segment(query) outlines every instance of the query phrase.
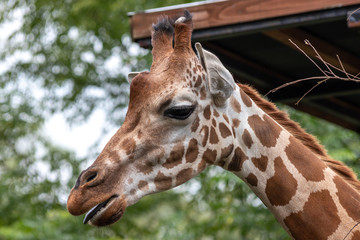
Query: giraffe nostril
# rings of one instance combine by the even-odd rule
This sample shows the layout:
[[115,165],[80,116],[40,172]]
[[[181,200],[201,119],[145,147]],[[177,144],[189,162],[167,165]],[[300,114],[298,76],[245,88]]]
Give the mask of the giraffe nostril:
[[74,189],[77,189],[83,186],[86,187],[93,187],[98,185],[102,183],[105,179],[105,175],[102,169],[92,167],[85,170],[83,171],[78,178],[78,179],[74,187]]

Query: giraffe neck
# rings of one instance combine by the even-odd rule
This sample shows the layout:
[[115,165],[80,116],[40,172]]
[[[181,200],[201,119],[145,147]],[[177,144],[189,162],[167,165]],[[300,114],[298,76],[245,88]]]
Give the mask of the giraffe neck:
[[216,163],[226,169],[235,173],[239,178],[243,179],[270,210],[291,236],[297,239],[342,239],[350,232],[346,239],[360,237],[360,227],[351,231],[352,227],[360,221],[360,194],[324,163],[319,157],[270,117],[260,108],[241,90],[237,89],[231,98],[228,107],[228,117],[232,121],[235,138],[234,150],[232,154]]

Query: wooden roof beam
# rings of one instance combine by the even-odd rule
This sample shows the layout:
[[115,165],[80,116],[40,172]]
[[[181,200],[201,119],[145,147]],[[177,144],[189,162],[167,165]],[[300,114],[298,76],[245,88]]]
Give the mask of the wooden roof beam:
[[129,13],[131,20],[131,37],[135,40],[151,37],[151,24],[157,21],[157,18],[162,15],[167,15],[171,17],[181,16],[185,8],[193,14],[194,25],[194,29],[201,29],[218,27],[222,26],[242,23],[274,18],[315,11],[345,7],[359,4],[360,0],[325,0],[321,1],[307,0],[298,1],[276,0],[265,0],[261,1],[245,0],[240,1],[236,0],[231,0],[227,1],[205,1],[197,3],[187,4],[163,8],[148,10],[138,13]]

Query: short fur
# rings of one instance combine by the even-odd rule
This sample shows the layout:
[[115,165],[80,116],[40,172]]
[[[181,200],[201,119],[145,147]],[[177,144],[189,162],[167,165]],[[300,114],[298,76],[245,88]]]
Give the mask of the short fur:
[[175,22],[175,45],[174,49],[176,50],[183,51],[187,51],[192,49],[191,46],[191,37],[193,28],[192,21],[192,17],[190,13],[186,10],[184,11],[185,19],[185,20],[181,22]]
[[256,90],[251,87],[247,85],[238,83],[238,85],[259,107],[277,122],[287,130],[313,152],[319,156],[328,166],[351,185],[358,191],[360,191],[360,182],[357,178],[355,173],[348,167],[343,163],[339,161],[332,159],[327,153],[323,146],[319,143],[315,137],[307,133],[301,128],[299,124],[291,120],[285,112],[281,111],[272,103],[263,99]]
[[157,23],[152,25],[155,32],[160,32],[165,33],[169,35],[173,35],[174,31],[174,26],[173,28],[174,22],[173,20],[168,18],[168,17],[163,16],[159,18]]
[[151,39],[153,50],[152,48],[153,61],[151,69],[152,68],[153,69],[157,64],[159,62],[167,56],[171,55],[171,54],[173,50],[172,44],[173,46],[173,37],[174,33],[173,20],[169,19],[167,16],[163,16],[159,18],[157,23],[153,25],[152,37]]

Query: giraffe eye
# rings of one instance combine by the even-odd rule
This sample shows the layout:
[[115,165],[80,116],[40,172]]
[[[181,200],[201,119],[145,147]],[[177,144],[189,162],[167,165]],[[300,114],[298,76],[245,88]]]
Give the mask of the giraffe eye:
[[176,106],[168,109],[164,112],[164,116],[171,118],[180,120],[184,120],[188,118],[193,112],[195,108],[195,106]]

